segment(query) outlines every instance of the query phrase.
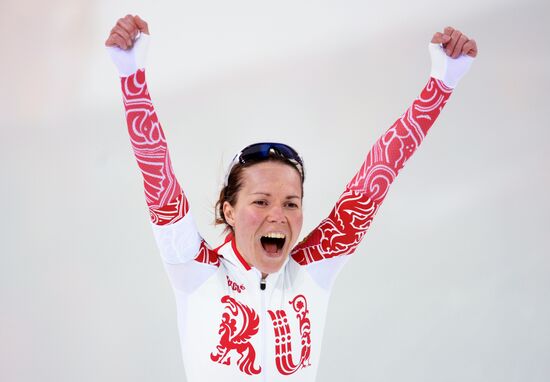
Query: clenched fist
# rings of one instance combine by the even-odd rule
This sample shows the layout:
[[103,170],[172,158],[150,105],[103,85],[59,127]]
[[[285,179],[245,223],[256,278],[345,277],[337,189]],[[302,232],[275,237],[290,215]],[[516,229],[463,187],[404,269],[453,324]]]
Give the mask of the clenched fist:
[[444,49],[446,54],[450,57],[456,59],[462,54],[475,58],[478,52],[475,40],[469,38],[458,30],[450,26],[445,28],[443,33],[437,31],[433,36],[431,42],[437,44],[441,44]]
[[433,36],[429,47],[432,65],[431,72],[431,77],[441,80],[446,85],[451,88],[455,88],[460,80],[468,71],[475,57],[477,56],[478,50],[476,42],[452,27],[446,27],[443,32],[436,32]]
[[126,17],[120,18],[112,29],[108,38],[105,42],[105,45],[109,47],[117,47],[124,50],[130,49],[134,44],[136,37],[141,33],[149,35],[148,24],[138,16],[127,15]]
[[148,44],[149,44],[149,32],[147,23],[138,16],[127,15],[117,21],[116,25],[113,27],[105,44],[113,62],[117,68],[121,77],[127,77],[139,70],[145,68]]

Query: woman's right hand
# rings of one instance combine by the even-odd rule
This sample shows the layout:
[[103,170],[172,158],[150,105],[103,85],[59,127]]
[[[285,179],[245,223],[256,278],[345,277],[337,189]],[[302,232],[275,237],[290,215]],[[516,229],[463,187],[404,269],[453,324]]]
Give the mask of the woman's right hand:
[[117,47],[124,50],[131,49],[139,33],[149,34],[148,24],[138,16],[127,15],[124,17],[119,19],[116,24],[112,29],[108,38],[105,42],[105,45],[109,47]]
[[147,50],[149,42],[149,32],[147,23],[138,16],[127,15],[117,21],[116,25],[112,29],[107,40],[105,42],[109,54],[119,73],[120,77],[128,77],[140,69],[145,69]]

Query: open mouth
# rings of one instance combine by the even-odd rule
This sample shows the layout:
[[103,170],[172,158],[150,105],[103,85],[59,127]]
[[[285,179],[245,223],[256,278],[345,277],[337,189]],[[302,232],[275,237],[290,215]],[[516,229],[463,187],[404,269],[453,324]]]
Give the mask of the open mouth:
[[279,233],[268,233],[260,238],[262,246],[267,253],[272,254],[277,254],[283,247],[285,243],[286,239],[286,235]]

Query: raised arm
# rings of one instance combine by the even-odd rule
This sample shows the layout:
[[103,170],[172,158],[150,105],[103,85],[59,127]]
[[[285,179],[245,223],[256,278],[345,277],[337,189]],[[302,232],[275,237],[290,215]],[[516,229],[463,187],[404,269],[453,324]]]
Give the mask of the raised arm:
[[[368,153],[365,160],[359,170],[351,180],[328,217],[319,224],[292,252],[293,257],[300,265],[309,265],[319,261],[353,253],[369,227],[376,212],[386,196],[390,186],[399,172],[418,147],[437,118],[459,80],[467,71],[473,59],[477,54],[477,44],[458,31],[448,26],[444,32],[434,34],[429,48],[432,62],[431,77],[419,96],[405,112],[377,141]],[[334,273],[323,270],[322,275],[329,278]]]
[[129,135],[134,153],[143,178],[146,199],[156,241],[173,283],[178,289],[185,289],[184,283],[197,284],[196,276],[189,267],[183,268],[177,266],[193,260],[198,263],[205,263],[215,266],[219,263],[217,258],[200,236],[190,213],[187,200],[174,174],[164,133],[156,115],[148,90],[145,75],[145,61],[149,39],[149,31],[147,23],[137,16],[129,15],[118,20],[105,43],[108,48],[109,53],[119,72]]
[[146,200],[150,213],[151,221],[158,226],[173,223],[181,219],[188,211],[187,201],[172,169],[169,153],[164,133],[156,115],[148,90],[145,75],[145,61],[149,39],[149,31],[147,23],[137,16],[129,15],[118,20],[111,32],[105,44],[110,47],[109,52],[113,61],[119,70],[129,136],[135,156],[143,177]]

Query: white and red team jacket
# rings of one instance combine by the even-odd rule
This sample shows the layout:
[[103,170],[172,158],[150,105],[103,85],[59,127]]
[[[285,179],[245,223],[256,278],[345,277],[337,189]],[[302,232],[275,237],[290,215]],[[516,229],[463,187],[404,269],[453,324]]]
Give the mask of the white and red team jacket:
[[283,267],[263,280],[259,271],[249,266],[238,251],[231,235],[218,248],[211,248],[198,233],[186,198],[173,172],[164,134],[150,99],[145,77],[144,60],[148,36],[142,35],[130,51],[108,48],[120,74],[129,134],[134,152],[144,180],[145,192],[155,237],[176,298],[180,341],[188,382],[207,381],[314,381],[319,363],[327,306],[334,279],[363,237],[395,177],[420,144],[447,101],[459,78],[469,69],[472,59],[465,56],[455,60],[448,58],[439,45],[431,44],[432,66],[431,77],[419,96],[405,112],[375,143],[358,171],[348,184],[330,214],[294,248]]

